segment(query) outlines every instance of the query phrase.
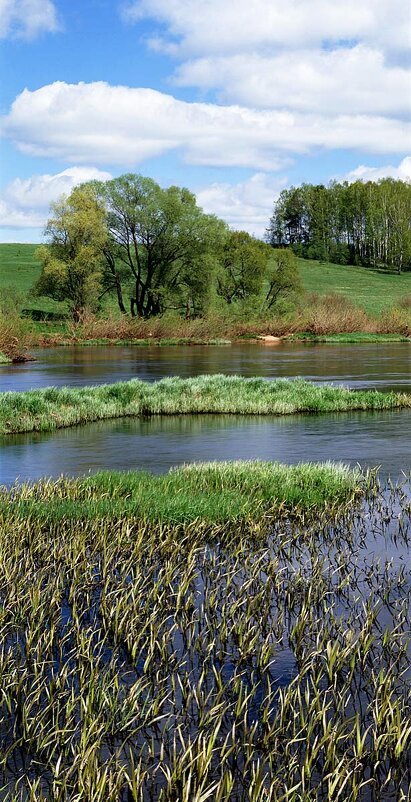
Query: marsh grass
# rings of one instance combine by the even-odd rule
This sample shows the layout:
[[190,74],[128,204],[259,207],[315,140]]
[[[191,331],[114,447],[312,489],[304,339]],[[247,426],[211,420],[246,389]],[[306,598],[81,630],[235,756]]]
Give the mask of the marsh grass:
[[[410,783],[411,705],[409,663],[410,578],[406,558],[410,535],[410,485],[381,489],[375,475],[368,477],[363,505],[348,505],[334,516],[324,509],[309,518],[303,510],[293,518],[279,515],[256,524],[246,519],[204,529],[197,520],[177,524],[128,518],[62,518],[26,516],[18,500],[46,502],[72,495],[74,502],[106,494],[112,504],[133,497],[141,477],[100,475],[73,482],[44,483],[4,491],[0,517],[0,778],[2,799],[11,802],[262,802],[407,802]],[[172,471],[167,478],[213,489],[229,485],[236,493],[249,492],[248,466],[196,466]],[[254,476],[265,487],[273,481],[272,468],[258,464]]]
[[8,392],[0,394],[0,434],[33,431],[46,431],[104,419],[134,416],[189,414],[286,415],[298,413],[318,413],[369,410],[397,409],[411,406],[411,395],[403,393],[381,392],[374,390],[357,391],[330,385],[316,385],[302,379],[268,381],[258,378],[228,377],[221,374],[186,379],[168,378],[152,383],[137,380],[93,387],[71,388],[49,388],[18,393]]
[[51,522],[66,520],[137,520],[172,523],[200,522],[204,524],[223,524],[244,520],[257,524],[268,515],[308,512],[327,506],[333,508],[349,503],[363,493],[367,483],[366,476],[341,464],[302,464],[293,466],[257,461],[194,464],[175,468],[163,475],[154,475],[147,472],[101,472],[89,477],[72,480],[63,477],[57,481],[49,480],[34,484],[16,485],[13,489],[0,491],[0,508],[5,514],[11,501],[16,514]]

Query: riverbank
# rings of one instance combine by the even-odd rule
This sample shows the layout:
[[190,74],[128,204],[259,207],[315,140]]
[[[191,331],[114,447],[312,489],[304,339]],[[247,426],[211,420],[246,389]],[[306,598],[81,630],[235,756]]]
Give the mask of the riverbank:
[[199,345],[212,346],[216,345],[227,346],[243,342],[268,345],[278,345],[282,343],[297,342],[337,344],[386,343],[411,343],[411,337],[399,334],[383,334],[366,332],[337,333],[325,335],[318,335],[303,331],[281,336],[266,334],[244,334],[230,338],[202,338],[176,337],[121,339],[101,338],[79,339],[63,339],[55,338],[42,342],[43,347],[68,347],[79,346],[83,347],[102,346],[120,346],[124,347],[131,346],[159,346],[157,347],[186,345],[193,346]]
[[206,414],[257,415],[289,415],[298,413],[313,414],[332,412],[390,410],[411,407],[411,394],[370,390],[357,391],[330,385],[316,385],[303,379],[266,381],[260,378],[247,378],[217,374],[185,379],[174,377],[151,383],[135,379],[115,384],[76,388],[48,388],[23,392],[7,392],[0,394],[0,434],[36,431],[46,431],[100,420],[136,416]]

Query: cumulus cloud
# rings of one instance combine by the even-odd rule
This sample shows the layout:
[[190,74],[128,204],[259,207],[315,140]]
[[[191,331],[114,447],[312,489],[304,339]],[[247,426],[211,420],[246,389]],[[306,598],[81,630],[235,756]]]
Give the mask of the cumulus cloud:
[[27,154],[60,158],[72,163],[115,164],[132,167],[151,157],[176,149],[181,151],[186,162],[201,165],[242,166],[265,172],[282,169],[285,154],[306,152],[314,148],[354,148],[371,152],[392,153],[405,150],[409,142],[411,126],[403,121],[372,115],[340,115],[330,116],[283,111],[253,109],[237,105],[225,106],[203,103],[188,103],[154,90],[109,85],[105,82],[70,84],[56,82],[34,91],[24,90],[15,100],[8,115],[2,121],[2,132],[22,151]]
[[248,105],[327,114],[357,114],[372,113],[386,115],[408,112],[409,107],[411,71],[400,64],[406,59],[411,21],[409,4],[403,0],[341,0],[334,2],[327,0],[243,0],[132,0],[124,11],[125,20],[134,21],[149,18],[158,23],[159,29],[148,41],[153,50],[166,52],[180,62],[172,79],[179,85],[217,91],[219,101]]
[[397,166],[389,165],[381,167],[370,167],[363,165],[359,166],[345,175],[344,179],[351,182],[359,180],[364,181],[376,181],[383,178],[391,178],[411,182],[411,156],[407,156]]
[[208,57],[187,61],[177,69],[174,80],[177,85],[198,87],[204,90],[217,89],[221,100],[263,107],[280,107],[306,112],[316,109],[327,114],[353,113],[401,114],[409,110],[411,71],[399,66],[386,66],[381,51],[361,45],[350,48],[343,47],[333,51],[309,50],[299,50],[268,56],[252,54],[243,55]]
[[32,39],[44,32],[55,32],[58,28],[58,24],[56,8],[51,0],[0,0],[0,38],[12,37]]
[[216,54],[223,55],[243,52],[247,53],[284,47],[289,48],[329,45],[338,46],[345,41],[375,45],[385,50],[408,50],[410,12],[408,3],[403,0],[342,0],[336,2],[325,0],[257,0],[252,3],[247,0],[133,0],[126,5],[123,15],[127,20],[136,21],[145,18],[156,19],[165,29],[153,41],[154,46],[179,56]]
[[111,174],[93,167],[73,167],[53,175],[36,175],[26,179],[16,178],[6,186],[0,198],[0,228],[43,228],[47,218],[50,203],[63,194],[69,194],[74,186],[89,180],[106,180],[111,178]]
[[256,173],[250,179],[234,184],[217,182],[202,188],[197,193],[198,204],[208,213],[213,213],[225,220],[233,228],[239,230],[245,230],[258,237],[263,237],[272,213],[273,205],[280,192],[287,184],[287,178],[275,178],[263,173]]

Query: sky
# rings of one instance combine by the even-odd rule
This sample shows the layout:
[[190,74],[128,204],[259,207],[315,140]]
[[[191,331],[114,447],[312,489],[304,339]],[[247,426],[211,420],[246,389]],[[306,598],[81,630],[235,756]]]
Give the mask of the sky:
[[304,182],[327,183],[331,180],[376,180],[385,176],[411,180],[410,61],[411,7],[408,0],[243,0],[0,0],[0,242],[41,242],[51,202],[81,182],[94,178],[104,180],[130,171],[151,177],[164,187],[174,184],[192,189],[204,211],[223,217],[232,226],[263,238],[276,199],[281,189]]

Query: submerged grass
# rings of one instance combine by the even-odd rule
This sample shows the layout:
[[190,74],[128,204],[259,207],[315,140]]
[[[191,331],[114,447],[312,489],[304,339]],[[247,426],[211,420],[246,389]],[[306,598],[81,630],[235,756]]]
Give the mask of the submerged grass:
[[24,392],[8,392],[0,394],[0,434],[35,431],[46,431],[99,420],[131,416],[139,416],[212,413],[225,414],[287,415],[297,413],[319,413],[358,410],[371,410],[397,409],[411,406],[411,394],[371,390],[357,391],[330,385],[316,385],[302,379],[268,381],[258,378],[228,377],[221,374],[186,379],[168,378],[152,383],[137,380],[93,387],[71,388],[49,388]]
[[[203,528],[198,520],[178,524],[121,518],[55,519],[46,503],[71,494],[75,503],[105,496],[114,505],[133,498],[142,476],[104,474],[72,482],[44,483],[4,491],[0,517],[0,792],[2,802],[277,802],[408,802],[411,779],[411,702],[409,664],[410,581],[405,560],[410,534],[410,487],[381,490],[375,477],[369,477],[363,506],[353,505],[334,516],[318,507],[316,517],[266,518],[257,526],[251,519]],[[175,493],[185,483],[194,490],[220,491],[222,486],[245,496],[261,483],[263,498],[276,481],[288,484],[279,466],[251,465],[196,466],[178,469],[165,477]],[[31,511],[26,519],[19,501],[44,503],[45,518]],[[301,466],[300,480],[315,475]]]
[[293,466],[258,461],[194,464],[173,469],[164,475],[155,475],[145,472],[102,472],[86,478],[49,480],[33,485],[16,486],[10,491],[0,493],[0,511],[5,514],[11,501],[15,513],[30,519],[35,518],[52,522],[67,520],[137,520],[174,523],[195,521],[210,524],[247,520],[257,523],[268,515],[308,512],[325,506],[334,507],[348,502],[364,491],[365,481],[361,474],[341,464],[301,464]]

